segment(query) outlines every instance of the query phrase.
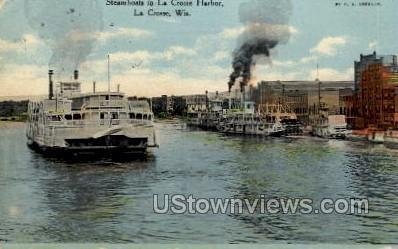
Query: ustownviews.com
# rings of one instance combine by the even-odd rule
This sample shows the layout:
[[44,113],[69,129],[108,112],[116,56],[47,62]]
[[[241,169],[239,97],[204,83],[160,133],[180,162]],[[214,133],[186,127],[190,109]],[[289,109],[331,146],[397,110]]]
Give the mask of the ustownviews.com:
[[367,199],[345,198],[335,199],[329,198],[325,198],[319,201],[316,201],[310,198],[271,198],[267,199],[264,195],[260,195],[259,198],[250,199],[230,198],[197,198],[192,195],[187,196],[182,194],[170,195],[168,194],[161,196],[155,194],[153,197],[153,211],[158,214],[242,214],[246,213],[251,214],[337,214],[369,214],[369,202]]

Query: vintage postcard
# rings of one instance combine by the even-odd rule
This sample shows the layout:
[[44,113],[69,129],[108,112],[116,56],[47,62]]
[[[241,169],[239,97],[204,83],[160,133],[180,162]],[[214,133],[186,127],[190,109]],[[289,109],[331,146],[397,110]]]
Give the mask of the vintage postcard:
[[398,242],[398,142],[398,1],[392,0],[0,0],[0,248],[289,248],[397,248]]

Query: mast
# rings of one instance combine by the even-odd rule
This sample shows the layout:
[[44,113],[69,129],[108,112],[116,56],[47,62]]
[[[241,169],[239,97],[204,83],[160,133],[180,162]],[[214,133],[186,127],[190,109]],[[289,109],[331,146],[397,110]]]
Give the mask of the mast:
[[320,109],[321,103],[321,84],[322,83],[318,82],[318,105]]
[[263,82],[261,82],[260,85],[260,102],[259,111],[260,115],[262,113],[263,101]]
[[111,79],[110,78],[110,55],[109,53],[107,57],[108,61],[108,92],[110,92]]

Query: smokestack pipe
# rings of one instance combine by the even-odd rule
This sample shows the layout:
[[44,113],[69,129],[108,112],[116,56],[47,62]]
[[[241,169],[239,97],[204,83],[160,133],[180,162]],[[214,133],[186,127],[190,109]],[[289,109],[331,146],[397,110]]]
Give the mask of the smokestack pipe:
[[117,92],[120,92],[120,84],[118,84],[117,87]]
[[97,82],[93,81],[93,93],[96,93],[96,83]]
[[74,72],[74,80],[78,80],[79,76],[79,72],[80,71],[76,70]]
[[53,87],[53,80],[52,78],[54,73],[53,70],[49,70],[48,75],[49,73],[49,100],[52,100],[54,96]]

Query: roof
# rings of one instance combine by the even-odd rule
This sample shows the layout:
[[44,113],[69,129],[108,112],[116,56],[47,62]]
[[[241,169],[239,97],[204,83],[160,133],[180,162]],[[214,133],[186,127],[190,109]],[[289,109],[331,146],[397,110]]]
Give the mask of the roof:
[[89,93],[82,93],[74,94],[73,96],[67,97],[72,99],[75,98],[87,97],[94,96],[119,96],[124,97],[125,95],[124,93],[120,92],[93,92]]

